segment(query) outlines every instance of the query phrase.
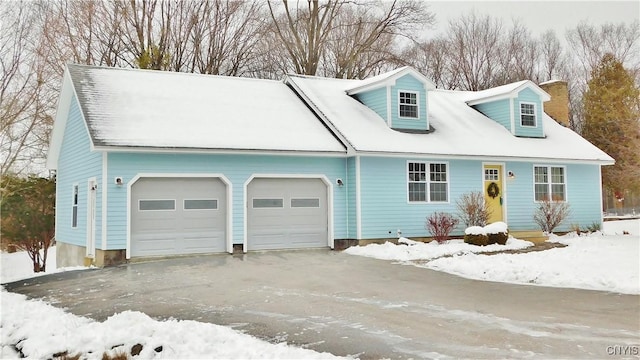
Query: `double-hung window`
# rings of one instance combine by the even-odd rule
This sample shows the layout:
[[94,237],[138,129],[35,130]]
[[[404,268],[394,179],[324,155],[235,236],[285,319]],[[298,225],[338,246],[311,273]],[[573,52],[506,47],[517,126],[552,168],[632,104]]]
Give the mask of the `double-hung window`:
[[406,118],[411,118],[415,119],[419,118],[418,105],[418,93],[416,92],[400,91],[398,97],[399,113],[399,117]]
[[520,108],[521,126],[534,127],[536,126],[536,111],[534,103],[528,103],[522,102],[520,104]]
[[444,163],[409,162],[407,170],[408,172],[408,198],[409,202],[448,202],[448,165]]
[[543,201],[547,200],[560,201],[566,201],[566,182],[565,169],[564,167],[544,166],[534,166],[534,193],[535,201]]

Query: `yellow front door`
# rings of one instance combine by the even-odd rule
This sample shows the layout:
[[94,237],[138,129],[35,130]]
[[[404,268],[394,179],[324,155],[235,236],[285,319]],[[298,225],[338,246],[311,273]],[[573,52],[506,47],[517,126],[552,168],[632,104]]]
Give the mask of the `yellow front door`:
[[484,199],[491,212],[489,219],[489,224],[498,221],[503,221],[503,184],[504,184],[503,180],[504,176],[502,166],[500,165],[484,165]]

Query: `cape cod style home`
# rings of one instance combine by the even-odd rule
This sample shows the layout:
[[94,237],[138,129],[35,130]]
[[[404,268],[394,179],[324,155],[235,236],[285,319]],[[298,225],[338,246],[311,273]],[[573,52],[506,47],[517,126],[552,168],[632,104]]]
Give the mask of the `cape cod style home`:
[[47,165],[57,171],[56,233],[58,265],[65,266],[91,262],[100,266],[151,256],[316,247],[339,247],[398,236],[426,237],[425,218],[435,211],[456,214],[456,201],[464,193],[481,190],[493,211],[493,221],[504,220],[512,231],[538,230],[532,218],[540,200],[550,197],[568,202],[573,212],[559,230],[568,230],[571,224],[601,223],[601,166],[614,163],[612,158],[543,112],[551,95],[529,80],[477,92],[439,90],[415,69],[405,67],[364,80],[349,80],[290,75],[282,81],[73,65],[69,65],[65,72]]

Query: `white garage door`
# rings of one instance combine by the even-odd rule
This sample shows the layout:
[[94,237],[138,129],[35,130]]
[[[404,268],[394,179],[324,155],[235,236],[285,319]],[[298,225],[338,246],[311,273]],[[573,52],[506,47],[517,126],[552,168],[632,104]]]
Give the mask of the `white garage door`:
[[131,203],[131,256],[149,256],[191,254],[197,253],[224,252],[226,248],[226,186],[219,178],[141,178],[132,186]]
[[249,183],[247,191],[248,207],[247,216],[248,250],[284,249],[324,247],[328,246],[328,221],[327,186],[321,179],[256,178]]

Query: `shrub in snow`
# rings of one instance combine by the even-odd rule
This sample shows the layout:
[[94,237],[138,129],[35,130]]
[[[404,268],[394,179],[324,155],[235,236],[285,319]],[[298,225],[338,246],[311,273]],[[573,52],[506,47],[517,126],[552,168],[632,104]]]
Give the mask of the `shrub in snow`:
[[568,217],[570,213],[570,207],[568,203],[561,201],[545,199],[539,203],[539,206],[533,217],[535,222],[539,225],[543,232],[550,233],[558,226],[562,223],[562,221]]
[[425,227],[436,241],[439,243],[441,243],[449,239],[449,235],[451,232],[460,221],[452,215],[448,213],[442,212],[437,212],[430,215],[426,220]]
[[491,210],[485,202],[483,193],[478,191],[479,192],[471,192],[463,194],[456,202],[456,205],[459,213],[458,216],[463,223],[468,227],[473,226],[484,226],[487,224],[488,220],[492,213]]

